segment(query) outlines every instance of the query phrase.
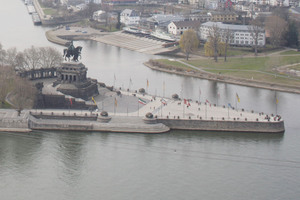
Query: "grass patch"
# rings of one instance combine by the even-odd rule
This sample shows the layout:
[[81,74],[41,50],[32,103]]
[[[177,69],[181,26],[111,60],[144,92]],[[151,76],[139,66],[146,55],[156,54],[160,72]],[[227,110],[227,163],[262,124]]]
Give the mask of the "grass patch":
[[[300,78],[293,77],[293,78],[288,77],[288,75],[282,74],[277,73],[272,70],[275,67],[296,63],[300,63],[300,57],[292,56],[279,56],[269,57],[247,57],[243,58],[237,57],[233,58],[229,58],[227,62],[220,58],[218,62],[215,62],[212,58],[206,59],[192,60],[188,61],[184,61],[194,66],[205,70],[206,71],[218,74],[221,74],[234,77],[241,78],[257,80],[276,84],[284,84],[294,86],[300,86]],[[155,60],[156,61],[163,64],[163,65],[172,66],[177,69],[186,70],[195,70],[187,66],[174,60],[163,59]],[[295,65],[297,66],[293,66],[293,69],[300,70],[300,65]]]
[[300,71],[300,65],[295,65],[297,66],[288,67],[291,69],[295,70]]
[[162,65],[171,66],[177,69],[185,70],[189,71],[194,70],[194,69],[187,66],[181,63],[174,60],[166,59],[159,59],[154,61],[159,61],[157,62],[164,64]]
[[280,55],[295,55],[300,54],[300,52],[292,50],[288,50],[290,51],[285,51],[280,53]]
[[44,8],[43,10],[45,15],[51,15],[51,16],[56,14],[57,12],[57,10],[50,8]]
[[9,109],[13,107],[5,101],[3,105],[0,101],[0,108],[5,109]]

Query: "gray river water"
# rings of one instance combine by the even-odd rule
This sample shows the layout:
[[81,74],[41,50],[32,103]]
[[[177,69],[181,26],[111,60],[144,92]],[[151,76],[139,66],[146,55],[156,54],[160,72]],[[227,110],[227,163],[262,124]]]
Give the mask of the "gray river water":
[[[124,199],[164,200],[221,199],[225,200],[256,199],[300,199],[300,127],[299,120],[300,102],[299,95],[281,92],[277,92],[279,102],[277,111],[284,117],[286,130],[285,134],[268,134],[174,131],[164,134],[135,134],[43,131],[26,134],[14,133],[0,133],[0,200],[26,200],[41,199],[45,200],[84,199],[94,200],[99,199],[117,200]],[[159,57],[139,53],[90,41],[76,41],[75,46],[83,46],[83,62],[88,68],[88,76],[96,78],[101,82],[118,87],[129,88],[129,79],[132,79],[131,89],[146,88],[146,81],[149,80],[149,93],[169,97],[176,92],[186,98],[205,100],[220,104],[235,103],[235,96],[237,92],[241,100],[237,107],[268,113],[275,113],[275,91],[245,87],[174,75],[153,71],[141,64],[149,59]],[[44,35],[47,28],[34,26],[22,0],[0,0],[0,22],[1,26],[0,41],[4,48],[17,47],[18,51],[32,46],[52,46],[62,51],[63,47],[48,42]]]

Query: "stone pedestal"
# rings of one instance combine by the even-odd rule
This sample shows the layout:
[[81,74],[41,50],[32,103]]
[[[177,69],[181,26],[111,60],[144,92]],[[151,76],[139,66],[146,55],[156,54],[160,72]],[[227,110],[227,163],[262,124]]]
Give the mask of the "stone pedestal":
[[64,62],[61,67],[57,69],[57,79],[56,83],[60,85],[57,90],[67,95],[70,95],[77,98],[82,98],[82,99],[86,100],[93,96],[98,95],[98,93],[97,80],[91,79],[86,77],[87,73],[87,69],[83,63],[79,62],[74,62],[70,61],[72,62]]

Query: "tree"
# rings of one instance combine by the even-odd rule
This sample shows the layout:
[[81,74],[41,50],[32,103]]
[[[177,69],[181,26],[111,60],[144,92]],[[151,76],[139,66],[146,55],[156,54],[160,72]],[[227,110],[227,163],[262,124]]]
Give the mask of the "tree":
[[33,104],[34,104],[34,100],[36,96],[36,89],[30,82],[30,81],[24,78],[17,76],[15,79],[13,94],[11,95],[11,99],[10,99],[18,113],[18,116],[20,116],[21,111],[25,108],[32,108]]
[[3,47],[1,43],[0,44],[0,63],[2,66],[5,62],[6,52],[4,48],[3,50]]
[[211,45],[211,46],[213,49],[214,55],[214,59],[216,63],[218,60],[218,48],[219,44],[221,41],[221,36],[220,29],[217,25],[213,25],[211,29],[210,28],[209,33],[208,40]]
[[186,60],[188,60],[190,53],[198,49],[199,41],[197,35],[195,31],[191,29],[187,30],[183,33],[179,42],[180,47],[183,52],[184,52],[186,56]]
[[224,40],[225,45],[224,60],[226,63],[227,59],[227,51],[229,44],[233,37],[233,35],[232,31],[228,28],[226,30],[221,33],[223,33],[223,37],[222,37]]
[[298,38],[298,29],[296,25],[295,21],[290,21],[288,25],[288,29],[286,33],[286,36],[285,36],[287,44],[286,45],[290,47],[298,47],[299,43]]
[[35,69],[39,68],[40,60],[41,59],[40,54],[38,50],[38,49],[33,46],[31,48],[27,49],[24,50],[24,55],[25,63],[24,63],[27,68],[30,69]]
[[0,101],[3,106],[4,103],[7,95],[12,89],[13,83],[15,79],[15,73],[13,68],[12,67],[4,66],[0,66]]
[[[214,53],[215,53],[213,45],[211,42],[207,41],[204,46],[205,52],[205,56],[213,57],[215,56]],[[225,55],[225,43],[221,42],[219,42],[217,52],[217,56],[220,56]]]
[[39,50],[40,58],[40,67],[45,68],[55,68],[59,67],[63,59],[60,53],[55,49],[51,47],[41,47],[37,50]]
[[253,45],[255,52],[255,56],[257,56],[258,42],[261,35],[262,30],[263,32],[262,26],[262,22],[259,20],[254,20],[252,21],[250,26],[248,26],[248,29],[253,40]]
[[280,46],[282,43],[283,45],[283,37],[285,34],[287,30],[288,24],[285,20],[279,17],[280,16],[272,15],[274,16],[269,16],[266,20],[265,25],[270,35],[270,40],[272,45],[275,46]]

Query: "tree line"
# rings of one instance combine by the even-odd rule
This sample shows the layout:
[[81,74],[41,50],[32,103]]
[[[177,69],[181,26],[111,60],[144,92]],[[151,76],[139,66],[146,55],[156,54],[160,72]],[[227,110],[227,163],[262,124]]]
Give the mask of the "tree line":
[[59,67],[63,59],[61,54],[55,49],[51,47],[33,47],[23,50],[25,51],[18,52],[16,48],[11,48],[7,50],[3,49],[1,42],[0,45],[0,107],[3,107],[6,101],[14,107],[18,112],[19,115],[24,108],[31,108],[34,104],[35,99],[36,95],[36,89],[34,85],[28,79],[18,76],[16,72],[27,70],[37,69],[42,68],[46,68]]
[[[271,16],[265,17],[259,17],[251,21],[249,25],[248,30],[253,40],[252,47],[255,55],[257,55],[259,46],[258,42],[262,32],[266,30],[267,39],[267,43],[274,47],[274,48],[286,46],[287,47],[298,48],[299,44],[299,28],[300,23],[292,19],[289,15],[288,11],[284,9],[275,9]],[[233,38],[233,33],[230,29],[225,30],[221,30],[218,26],[213,26],[209,32],[208,41],[204,44],[205,55],[208,56],[213,57],[216,62],[218,61],[218,56],[224,55],[224,61],[226,61],[227,56],[227,52],[230,42]],[[189,30],[182,34],[179,44],[181,49],[185,54],[187,60],[192,52],[198,50],[199,40],[195,31]]]

